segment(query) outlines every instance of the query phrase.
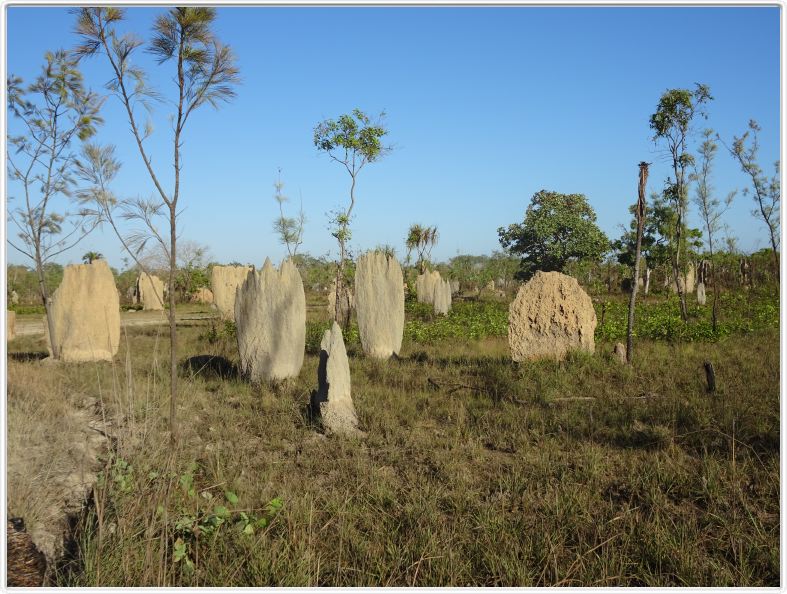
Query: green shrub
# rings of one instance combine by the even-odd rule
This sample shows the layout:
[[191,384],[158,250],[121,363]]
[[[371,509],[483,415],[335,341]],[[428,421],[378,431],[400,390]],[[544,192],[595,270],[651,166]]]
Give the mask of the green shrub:
[[[685,324],[680,316],[679,303],[676,296],[656,302],[641,302],[636,305],[634,337],[683,342],[700,341],[715,341],[732,334],[745,334],[764,329],[779,328],[779,295],[772,287],[745,292],[725,292],[720,295],[717,329],[713,332],[711,316],[711,295],[706,306],[699,306],[689,298],[689,321]],[[604,304],[595,303],[598,322],[595,335],[597,339],[609,341],[625,340],[626,334],[628,305],[623,301],[608,301]],[[602,308],[604,313],[602,325]]]
[[448,339],[480,339],[488,337],[506,336],[508,328],[508,304],[499,302],[475,301],[455,302],[447,316],[434,315],[431,305],[416,303],[408,304],[406,308],[409,319],[405,322],[404,335],[405,339],[419,343],[433,343]]

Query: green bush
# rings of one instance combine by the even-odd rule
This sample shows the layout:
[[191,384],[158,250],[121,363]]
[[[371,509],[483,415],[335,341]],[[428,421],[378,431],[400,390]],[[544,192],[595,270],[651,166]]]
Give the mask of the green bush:
[[434,315],[432,306],[420,303],[408,303],[406,307],[407,321],[405,322],[404,335],[405,339],[420,343],[433,343],[448,339],[479,339],[496,336],[506,336],[508,327],[508,304],[499,302],[469,301],[454,303],[450,312],[445,316]]
[[[318,354],[320,351],[320,345],[325,331],[331,328],[332,321],[307,321],[306,326],[306,335],[305,344],[306,352],[312,354]],[[360,347],[360,338],[357,323],[352,320],[349,330],[343,334],[345,345],[348,350],[352,347]]]

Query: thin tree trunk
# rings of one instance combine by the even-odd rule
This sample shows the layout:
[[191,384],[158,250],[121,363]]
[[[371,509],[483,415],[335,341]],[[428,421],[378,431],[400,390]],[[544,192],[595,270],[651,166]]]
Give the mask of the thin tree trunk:
[[688,320],[685,292],[685,279],[681,277],[680,264],[680,248],[682,236],[682,216],[679,216],[676,228],[676,246],[673,257],[673,275],[679,299],[681,316],[684,322]]
[[[711,224],[709,222],[707,226],[708,234],[708,240],[710,260],[710,275],[713,280],[713,292],[712,315],[712,331],[715,333],[717,329],[718,311],[718,284],[716,274],[714,255],[713,251],[712,228]],[[703,267],[702,281],[707,285],[705,275],[707,267]]]
[[718,285],[715,274],[715,268],[712,264],[711,275],[713,279],[713,293],[712,316],[712,327],[714,334],[717,330],[718,310]]
[[626,360],[630,366],[633,362],[633,335],[636,295],[637,295],[639,278],[641,246],[644,227],[645,215],[645,192],[648,173],[648,163],[642,162],[639,165],[639,191],[636,215],[637,219],[637,232],[633,280],[629,305],[627,331]]
[[644,294],[647,296],[649,293],[649,289],[651,277],[652,269],[646,264],[644,284]]
[[680,261],[685,211],[684,200],[684,165],[680,164],[678,148],[684,145],[684,139],[672,149],[673,167],[675,175],[675,188],[674,186],[676,211],[675,246],[673,257],[673,275],[679,299],[681,316],[684,322],[688,322],[688,312],[686,303],[685,288],[685,283],[681,283]]
[[772,247],[774,264],[775,266],[775,274],[777,283],[780,283],[780,273],[779,258],[777,246],[775,237],[774,228],[769,224],[769,228]]
[[350,205],[345,214],[346,220],[341,229],[339,242],[340,246],[340,258],[337,270],[336,287],[336,296],[334,312],[334,320],[341,325],[345,333],[349,328],[351,316],[351,310],[348,290],[344,285],[344,275],[346,260],[346,238],[344,234],[349,226],[350,217],[355,203],[354,191],[356,183],[356,175],[351,171]]
[[169,313],[170,339],[171,354],[170,359],[171,384],[170,397],[170,424],[171,440],[176,441],[178,437],[178,429],[176,415],[176,402],[178,381],[177,370],[177,341],[176,318],[176,303],[174,286],[175,282],[176,260],[176,218],[175,205],[174,202],[170,209],[170,231],[171,235],[170,250],[170,266],[168,287],[169,295]]
[[346,254],[345,239],[339,239],[340,249],[340,257],[337,269],[335,287],[334,319],[342,328],[345,334],[349,328],[350,314],[350,304],[348,290],[345,286],[344,277]]
[[170,217],[170,254],[168,287],[169,295],[170,357],[170,374],[171,378],[170,395],[170,427],[171,439],[174,443],[178,438],[178,428],[176,414],[176,406],[178,382],[177,371],[177,340],[175,278],[177,266],[177,231],[176,227],[177,205],[179,194],[180,156],[179,157],[180,139],[183,121],[184,85],[183,57],[185,45],[184,33],[181,29],[178,57],[178,78],[179,92],[178,115],[175,128],[174,145],[174,190],[172,198],[169,203]]
[[36,249],[36,269],[38,277],[40,295],[44,306],[47,323],[47,327],[49,335],[50,348],[52,352],[52,359],[59,360],[60,354],[56,339],[54,324],[48,290],[46,286],[45,277],[43,266],[41,261],[40,250]]

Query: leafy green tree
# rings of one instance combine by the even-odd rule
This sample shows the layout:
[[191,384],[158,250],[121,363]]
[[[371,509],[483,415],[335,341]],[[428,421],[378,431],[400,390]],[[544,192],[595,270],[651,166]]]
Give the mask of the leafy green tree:
[[693,119],[699,115],[706,117],[702,106],[713,99],[707,85],[697,84],[695,90],[679,89],[668,90],[662,94],[655,112],[650,116],[650,128],[654,131],[653,141],[665,143],[672,164],[674,181],[668,178],[665,187],[665,194],[673,204],[675,215],[675,228],[672,256],[673,277],[676,284],[680,301],[681,315],[685,322],[688,318],[688,313],[683,283],[679,282],[683,264],[682,257],[685,245],[684,236],[688,203],[688,174],[694,160],[687,146]]
[[535,271],[562,271],[568,262],[575,260],[587,260],[598,261],[609,249],[609,240],[596,224],[596,214],[583,194],[564,194],[542,190],[534,195],[527,209],[523,223],[498,228],[499,241],[505,250],[521,256],[521,265],[518,277],[528,279]]
[[[669,198],[659,193],[651,193],[647,208],[647,215],[643,231],[641,255],[645,262],[645,281],[644,292],[648,295],[650,287],[650,276],[653,271],[664,271],[667,277],[671,277],[671,265],[674,246],[675,212]],[[633,267],[636,237],[636,221],[633,217],[630,228],[623,231],[622,236],[612,242],[612,247],[615,251],[617,261],[628,267]],[[700,229],[684,227],[683,237],[684,253],[693,255],[702,245],[701,239],[702,235]],[[634,207],[630,207],[630,211],[634,216]]]
[[[464,285],[475,287],[480,293],[480,287],[491,279],[492,275],[489,269],[489,256],[483,255],[459,254],[449,260],[448,264],[449,268],[449,278],[457,280]],[[519,267],[519,261],[517,258],[517,267]]]
[[[768,229],[775,269],[778,279],[779,263],[778,253],[780,236],[780,195],[779,160],[774,163],[775,172],[772,178],[767,178],[757,161],[757,156],[759,148],[758,134],[762,129],[755,120],[750,120],[749,129],[742,136],[733,138],[732,148],[727,147],[730,153],[739,163],[743,172],[751,178],[752,188],[744,188],[744,195],[748,195],[751,190],[757,207],[751,214],[763,221]],[[751,134],[751,140],[749,146],[745,146]]]
[[[16,292],[19,304],[28,305],[33,305],[37,302],[40,303],[40,288],[37,271],[34,267],[30,268],[26,266],[9,264],[7,268],[7,294],[10,303],[12,292]],[[46,287],[49,294],[55,291],[62,281],[64,270],[62,265],[52,262],[47,262],[43,267]]]
[[33,261],[37,272],[40,298],[46,311],[52,357],[57,360],[60,355],[51,314],[50,291],[46,281],[45,268],[49,260],[74,246],[96,227],[95,223],[87,225],[80,213],[54,212],[57,197],[71,198],[74,187],[75,156],[71,147],[75,140],[84,141],[94,134],[102,120],[99,113],[102,102],[97,95],[86,89],[76,60],[63,50],[45,53],[45,62],[40,75],[25,89],[21,78],[11,75],[7,82],[8,109],[21,126],[21,134],[8,136],[7,159],[9,178],[20,185],[23,197],[9,196],[9,202],[17,200],[20,206],[9,209],[9,217],[17,227],[19,242],[8,240],[10,245]]
[[126,299],[128,298],[131,287],[135,287],[137,279],[139,275],[139,271],[137,267],[133,267],[123,271],[116,275],[116,279],[115,280],[121,300],[125,303]]
[[310,288],[316,285],[323,286],[327,286],[335,276],[335,264],[330,261],[326,256],[314,257],[307,253],[299,253],[293,259],[303,279],[305,285]]
[[303,242],[303,231],[306,220],[301,201],[301,206],[298,217],[286,217],[283,209],[285,203],[290,199],[282,193],[284,185],[281,179],[281,170],[279,167],[277,180],[274,184],[275,192],[274,197],[279,207],[280,216],[274,221],[273,228],[275,233],[279,236],[280,242],[286,246],[290,258],[294,258],[297,254],[297,250]]
[[[656,193],[651,193],[644,225],[641,246],[641,256],[645,261],[645,272],[644,293],[648,295],[650,287],[650,277],[652,270],[658,269],[668,265],[671,260],[671,254],[670,243],[673,232],[674,218],[674,211],[669,203],[660,195]],[[623,231],[622,236],[612,242],[612,247],[616,252],[617,262],[633,269],[635,256],[637,226],[636,215],[636,205],[628,207],[632,217],[629,229]]]
[[351,181],[348,207],[333,213],[331,223],[333,229],[332,234],[337,240],[340,250],[336,273],[336,297],[335,320],[346,328],[349,324],[350,314],[349,302],[345,308],[339,305],[346,300],[346,290],[344,276],[347,257],[347,244],[351,237],[350,223],[353,209],[356,201],[355,189],[359,173],[368,164],[378,161],[392,149],[382,144],[382,138],[389,133],[382,121],[385,115],[383,111],[374,123],[364,112],[356,108],[349,114],[342,115],[336,120],[328,119],[320,123],[314,128],[313,141],[316,148],[325,153],[334,161],[342,165],[350,175]]
[[489,271],[491,278],[495,280],[500,279],[507,283],[512,282],[515,278],[520,266],[519,259],[502,251],[493,251],[488,261],[487,267]]
[[[156,191],[156,199],[136,201],[137,218],[145,223],[151,234],[155,236],[169,260],[168,288],[169,296],[170,356],[170,427],[172,439],[177,439],[176,406],[178,372],[177,367],[176,293],[177,259],[177,219],[181,189],[182,151],[186,126],[193,113],[207,104],[215,108],[235,97],[235,87],[240,81],[232,49],[222,44],[212,30],[216,14],[215,9],[204,6],[171,8],[156,18],[147,51],[154,56],[159,65],[170,63],[173,67],[174,91],[168,102],[173,108],[171,114],[173,184],[170,191],[165,190],[161,176],[162,170],[156,170],[145,142],[153,132],[152,124],[140,125],[139,105],[149,109],[151,100],[164,100],[162,94],[148,85],[148,74],[131,59],[144,42],[134,34],[120,35],[115,28],[125,15],[119,7],[89,7],[77,9],[77,31],[83,42],[76,50],[78,56],[104,55],[111,69],[111,77],[106,86],[123,104],[134,141]],[[163,214],[168,219],[169,233],[168,241],[160,235],[154,221]]]

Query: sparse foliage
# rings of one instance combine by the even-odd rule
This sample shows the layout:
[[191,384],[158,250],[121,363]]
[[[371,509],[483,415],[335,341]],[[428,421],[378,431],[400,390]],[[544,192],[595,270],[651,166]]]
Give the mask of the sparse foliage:
[[762,220],[768,229],[775,266],[778,275],[779,263],[778,253],[780,237],[780,193],[779,160],[774,163],[774,174],[769,180],[757,162],[759,146],[758,134],[762,129],[755,120],[750,120],[749,129],[742,136],[733,138],[732,148],[728,148],[729,152],[739,163],[744,173],[748,175],[751,180],[752,187],[743,189],[744,195],[752,194],[757,206],[752,212],[753,216]]
[[103,101],[95,94],[84,87],[83,78],[76,61],[63,50],[46,53],[42,73],[25,89],[22,78],[11,75],[7,82],[8,111],[21,126],[21,134],[8,134],[7,160],[9,180],[17,183],[23,196],[8,196],[20,206],[9,208],[9,217],[18,229],[18,241],[8,240],[10,245],[33,260],[38,275],[40,296],[46,311],[50,341],[53,358],[60,358],[50,311],[49,293],[45,280],[44,268],[49,260],[74,246],[96,227],[96,221],[89,225],[80,212],[57,211],[56,200],[60,197],[71,199],[74,190],[75,155],[72,149],[75,140],[84,141],[91,137],[102,122],[99,112]]
[[695,161],[686,145],[691,131],[691,125],[696,116],[706,117],[703,106],[713,98],[707,85],[697,84],[695,90],[679,89],[668,90],[661,96],[655,112],[650,116],[650,128],[654,131],[653,141],[665,143],[673,169],[674,181],[667,179],[664,192],[671,202],[675,213],[675,230],[673,242],[672,257],[673,275],[680,301],[682,319],[687,322],[688,314],[684,287],[680,279],[683,264],[681,257],[685,249],[684,240],[688,202],[688,183],[687,173]]
[[[83,147],[81,157],[76,160],[77,174],[86,185],[77,192],[76,197],[82,206],[85,219],[91,219],[98,224],[108,223],[121,243],[125,251],[140,271],[150,275],[155,270],[167,270],[168,252],[166,242],[153,223],[153,217],[156,211],[155,204],[139,199],[119,199],[110,188],[121,167],[121,163],[115,156],[115,147],[111,145],[103,146],[87,142]],[[125,235],[121,233],[117,222],[116,211],[124,219],[132,221],[143,219],[148,223],[146,228],[133,230]],[[156,238],[156,247],[144,252],[150,238]],[[150,253],[163,255],[153,260],[149,255]]]
[[[331,214],[330,223],[332,227],[332,235],[338,240],[340,251],[336,274],[336,304],[340,303],[344,297],[345,289],[343,279],[347,256],[347,244],[351,237],[350,222],[356,199],[355,190],[358,174],[368,164],[379,160],[392,149],[382,144],[382,138],[389,133],[383,122],[385,112],[381,113],[376,122],[372,120],[362,110],[356,108],[349,114],[341,115],[337,120],[329,119],[320,123],[314,128],[313,141],[318,151],[324,152],[334,161],[342,165],[351,177],[349,204],[346,209],[340,209]],[[335,319],[347,330],[349,323],[349,309],[336,306]]]
[[273,227],[274,231],[279,237],[280,241],[286,248],[291,259],[297,255],[297,250],[303,242],[303,235],[304,225],[306,220],[301,200],[301,205],[299,213],[297,217],[286,217],[284,213],[284,204],[290,199],[282,193],[284,185],[281,179],[281,169],[279,169],[277,181],[274,184],[275,192],[274,197],[279,207],[280,216],[274,221]]
[[[183,132],[193,112],[206,104],[216,108],[235,97],[235,87],[240,81],[232,49],[220,42],[212,30],[217,11],[213,8],[201,6],[171,8],[157,17],[153,26],[152,38],[146,49],[161,65],[168,63],[173,65],[174,96],[169,103],[175,107],[171,113],[174,180],[171,192],[165,190],[144,142],[153,132],[150,122],[140,126],[139,105],[151,110],[151,101],[164,100],[164,95],[148,85],[146,72],[132,61],[135,51],[145,43],[133,34],[119,35],[115,27],[124,17],[123,9],[116,7],[89,7],[77,9],[77,31],[83,42],[75,49],[78,56],[104,55],[113,73],[106,87],[124,106],[133,137],[157,194],[156,200],[138,200],[133,204],[135,216],[160,243],[169,256],[168,288],[169,292],[170,357],[170,427],[173,440],[177,437],[175,410],[177,391],[177,336],[175,314],[177,262],[177,221],[182,161]],[[169,220],[169,238],[159,233],[155,220],[162,214]]]
[[714,194],[714,189],[710,179],[714,160],[718,147],[713,138],[714,132],[710,128],[703,131],[703,141],[699,150],[699,163],[692,174],[691,179],[697,183],[696,187],[694,201],[701,217],[706,235],[706,242],[710,257],[711,275],[713,283],[712,325],[714,333],[717,327],[718,307],[718,284],[715,277],[715,265],[714,252],[715,248],[714,235],[721,230],[721,218],[731,205],[736,192],[730,192],[725,199],[723,204]]
[[421,273],[423,273],[426,265],[431,259],[431,251],[438,241],[439,237],[437,226],[430,227],[417,224],[413,224],[409,228],[405,243],[407,250],[406,260],[409,264],[413,250],[417,253],[417,259],[416,266]]

